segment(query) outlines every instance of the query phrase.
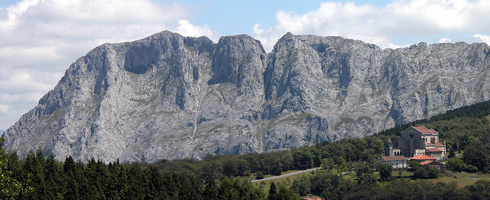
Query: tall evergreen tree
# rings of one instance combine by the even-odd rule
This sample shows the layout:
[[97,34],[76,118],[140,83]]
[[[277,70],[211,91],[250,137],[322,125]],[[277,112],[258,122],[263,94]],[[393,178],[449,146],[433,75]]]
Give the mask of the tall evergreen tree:
[[272,182],[270,187],[268,196],[268,200],[280,200],[278,194],[277,188],[274,182]]

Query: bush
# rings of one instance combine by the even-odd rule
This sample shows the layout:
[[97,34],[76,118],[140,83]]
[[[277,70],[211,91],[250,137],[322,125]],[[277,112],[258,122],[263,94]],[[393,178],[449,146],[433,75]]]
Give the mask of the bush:
[[301,196],[305,196],[311,193],[311,182],[310,178],[304,177],[294,181],[290,189],[297,193]]
[[258,172],[256,178],[257,180],[265,178],[264,177],[264,176],[263,172]]
[[414,171],[413,178],[424,178],[422,179],[431,178],[437,178],[439,175],[439,170],[436,168],[428,166],[418,166],[420,167],[416,167]]
[[446,168],[450,170],[460,172],[464,170],[465,169],[464,162],[460,159],[455,158],[451,158],[447,160]]
[[464,171],[472,173],[474,173],[478,171],[478,168],[475,166],[471,165],[467,165],[464,169]]
[[380,177],[381,181],[385,181],[390,179],[392,176],[392,170],[393,170],[391,165],[387,164],[380,164],[379,166],[378,164],[378,168],[380,175]]

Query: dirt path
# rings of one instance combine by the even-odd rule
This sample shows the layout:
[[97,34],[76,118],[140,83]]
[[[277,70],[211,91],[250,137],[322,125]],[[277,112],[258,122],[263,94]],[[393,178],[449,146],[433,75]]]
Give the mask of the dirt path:
[[320,167],[316,167],[318,168],[315,168],[299,171],[286,174],[277,176],[270,177],[262,179],[257,180],[253,180],[251,181],[252,183],[257,182],[259,182],[264,181],[277,179],[287,177],[296,175],[309,172],[314,171],[322,168]]

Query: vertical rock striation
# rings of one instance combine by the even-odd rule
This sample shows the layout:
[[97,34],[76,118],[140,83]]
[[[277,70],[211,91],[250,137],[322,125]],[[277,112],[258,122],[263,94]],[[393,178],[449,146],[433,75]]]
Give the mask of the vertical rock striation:
[[101,45],[73,63],[55,88],[44,96],[36,106],[5,132],[5,147],[23,156],[30,151],[40,148],[61,160],[70,155],[84,162],[92,157],[109,161],[155,161],[161,159],[190,158],[200,159],[207,155],[224,154],[238,154],[280,150],[351,137],[360,137],[415,120],[429,117],[456,108],[490,99],[490,47],[485,44],[420,44],[398,49],[382,49],[374,45],[338,37],[298,36],[288,33],[279,40],[271,53],[267,54],[259,41],[245,35],[222,37],[216,45],[206,37],[185,37],[166,31],[134,42]]

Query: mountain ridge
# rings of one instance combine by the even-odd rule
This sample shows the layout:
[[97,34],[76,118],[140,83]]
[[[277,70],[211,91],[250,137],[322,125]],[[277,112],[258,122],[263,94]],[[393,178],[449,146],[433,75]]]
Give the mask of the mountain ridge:
[[73,63],[55,88],[43,97],[37,106],[6,131],[5,149],[18,151],[21,156],[39,147],[61,159],[69,155],[80,160],[88,160],[92,157],[109,161],[155,161],[161,159],[190,158],[200,159],[207,155],[257,153],[280,150],[344,138],[365,136],[408,122],[432,116],[452,109],[490,99],[488,79],[490,51],[488,45],[481,43],[428,44],[423,43],[400,49],[381,49],[375,45],[339,37],[299,36],[288,33],[279,40],[270,53],[266,53],[260,42],[247,35],[224,36],[216,44],[205,37],[186,37],[165,31],[134,42],[101,45]]

